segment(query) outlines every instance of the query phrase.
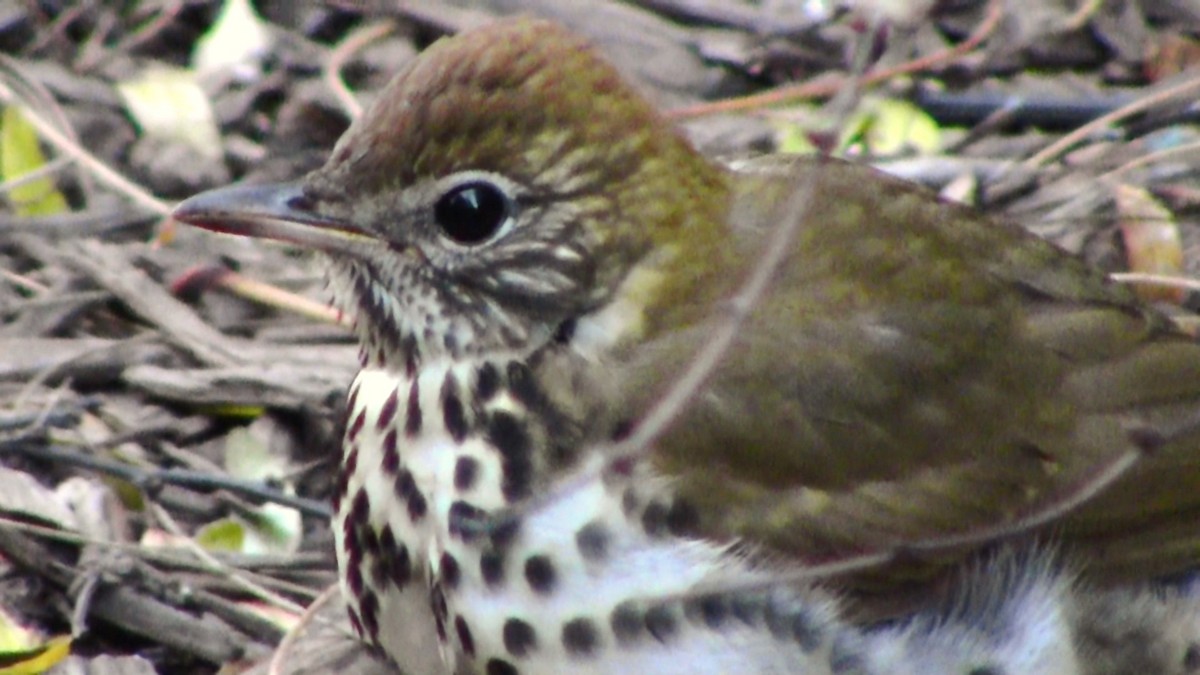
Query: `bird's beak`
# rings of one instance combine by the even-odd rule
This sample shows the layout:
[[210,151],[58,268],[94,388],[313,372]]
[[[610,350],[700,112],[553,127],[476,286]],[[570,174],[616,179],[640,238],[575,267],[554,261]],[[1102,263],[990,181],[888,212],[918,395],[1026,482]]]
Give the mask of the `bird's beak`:
[[287,242],[323,251],[352,253],[365,243],[373,242],[375,238],[352,224],[317,212],[311,198],[306,196],[300,183],[283,183],[264,185],[236,185],[204,192],[179,203],[172,216],[182,222],[216,232]]

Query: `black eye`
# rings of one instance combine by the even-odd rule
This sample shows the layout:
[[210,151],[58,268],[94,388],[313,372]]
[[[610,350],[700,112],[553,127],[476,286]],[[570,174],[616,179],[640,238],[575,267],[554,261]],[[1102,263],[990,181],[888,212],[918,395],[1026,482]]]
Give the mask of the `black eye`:
[[511,201],[505,193],[493,184],[480,181],[457,186],[439,199],[434,208],[434,215],[437,225],[446,236],[457,243],[467,245],[482,243],[495,235],[509,218]]

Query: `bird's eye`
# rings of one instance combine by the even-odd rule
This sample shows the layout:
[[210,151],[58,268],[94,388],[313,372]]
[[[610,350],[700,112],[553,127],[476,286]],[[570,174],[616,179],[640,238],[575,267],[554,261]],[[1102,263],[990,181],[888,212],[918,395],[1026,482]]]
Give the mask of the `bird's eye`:
[[467,245],[479,244],[495,236],[511,216],[511,200],[500,188],[488,182],[478,181],[457,186],[442,196],[434,206],[435,221],[445,236],[458,244]]

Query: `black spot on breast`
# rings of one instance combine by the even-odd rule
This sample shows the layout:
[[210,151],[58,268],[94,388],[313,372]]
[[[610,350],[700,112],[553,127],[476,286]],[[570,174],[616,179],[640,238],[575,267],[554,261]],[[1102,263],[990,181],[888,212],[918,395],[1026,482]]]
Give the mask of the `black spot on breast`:
[[615,424],[610,435],[611,440],[614,442],[619,442],[625,440],[633,430],[633,423],[629,420],[621,420]]
[[488,661],[486,665],[486,675],[519,675],[519,671],[516,667],[504,660],[493,658]]
[[390,579],[391,568],[390,567],[389,558],[381,556],[367,558],[370,562],[370,574],[372,582],[375,587],[380,589],[384,588]]
[[403,544],[399,544],[396,549],[394,554],[391,558],[391,564],[390,577],[397,589],[401,589],[412,579],[412,566],[409,552],[407,546]]
[[661,643],[666,643],[679,632],[676,620],[670,608],[664,605],[660,605],[647,610],[645,614],[645,624],[647,631]]
[[484,527],[487,516],[486,512],[465,501],[459,500],[451,504],[448,514],[448,530],[451,535],[469,543],[477,540]]
[[489,539],[492,545],[498,548],[506,548],[513,542],[520,531],[520,520],[516,517],[512,515],[508,515],[492,519],[489,530]]
[[420,405],[420,391],[417,379],[413,379],[410,388],[406,408],[405,433],[407,437],[412,438],[418,435],[422,428],[422,411]]
[[507,651],[512,655],[518,657],[525,657],[534,651],[537,646],[537,639],[535,630],[530,624],[520,619],[510,618],[505,622],[502,631],[503,642]]
[[398,408],[398,391],[393,388],[380,410],[379,416],[376,421],[376,428],[381,431],[388,427],[394,419]]
[[562,644],[568,653],[575,656],[590,656],[595,654],[599,647],[599,634],[593,622],[586,618],[576,618],[564,624],[562,631]]
[[344,572],[347,586],[353,596],[361,598],[364,590],[364,585],[359,560],[351,559],[347,561]]
[[455,629],[461,646],[464,653],[472,659],[475,655],[475,647],[472,635],[466,620],[460,615],[455,618]]
[[578,548],[583,559],[592,562],[600,562],[607,558],[610,544],[610,534],[604,524],[598,521],[592,521],[583,527],[576,533],[575,540]]
[[667,532],[667,516],[668,510],[666,506],[659,502],[653,502],[648,504],[641,517],[641,522],[644,530],[647,535],[653,538],[664,536]]
[[514,399],[523,404],[530,409],[538,409],[542,407],[542,395],[533,375],[528,366],[520,361],[510,361],[506,367],[509,386],[509,390]]
[[348,514],[346,522],[356,527],[360,524],[366,524],[369,519],[370,502],[365,488],[360,488],[356,494],[352,504],[350,513]]
[[350,443],[347,447],[343,460],[342,472],[347,476],[347,479],[356,472],[359,453],[357,443]]
[[414,378],[417,370],[417,364],[419,353],[415,335],[408,333],[402,340],[401,345],[405,366],[406,376],[410,378]]
[[388,430],[383,440],[383,458],[382,467],[385,473],[391,474],[395,474],[399,468],[400,460],[397,444],[397,430],[393,428]]
[[358,412],[346,433],[346,440],[351,442],[355,440],[365,424],[365,409],[363,409]]
[[419,491],[415,491],[408,500],[407,505],[407,511],[410,519],[414,524],[423,519],[427,512],[427,502],[424,496]]
[[394,482],[394,490],[397,496],[406,501],[417,491],[415,481],[411,472],[407,469],[402,469],[398,474]]
[[347,610],[350,622],[356,634],[361,638],[365,638],[364,631],[359,615],[353,607],[347,606]]
[[504,566],[504,559],[502,554],[495,550],[488,550],[483,553],[480,558],[480,569],[482,578],[489,588],[496,588],[503,582]]
[[557,573],[552,562],[547,555],[535,555],[530,557],[525,561],[524,572],[527,583],[534,592],[545,595],[550,593],[554,590],[557,580]]
[[449,552],[443,552],[440,561],[440,578],[445,589],[452,590],[458,587],[461,577],[461,571],[457,561]]
[[478,401],[485,402],[495,396],[499,389],[500,385],[500,373],[494,364],[490,362],[486,362],[479,369],[476,376],[475,389],[475,396]]
[[634,603],[627,601],[617,605],[612,612],[609,619],[610,627],[618,643],[625,645],[635,642],[641,633],[644,624],[642,615]]
[[757,595],[748,594],[733,597],[731,601],[731,606],[732,614],[743,623],[749,626],[754,626],[758,624],[762,618],[764,601],[762,597]]
[[427,511],[427,503],[425,498],[420,492],[410,471],[402,468],[399,471],[393,484],[393,488],[396,495],[405,502],[409,518],[414,524],[422,519]]
[[386,576],[394,584],[397,589],[401,589],[411,580],[412,570],[409,552],[405,544],[396,540],[390,525],[385,525],[379,537],[380,541],[381,557],[386,564]]
[[456,443],[461,443],[467,436],[469,429],[465,414],[463,403],[460,397],[457,379],[451,374],[446,375],[440,393],[440,402],[442,409],[444,426],[451,437]]
[[531,453],[531,442],[528,430],[522,422],[512,415],[503,411],[497,411],[489,417],[486,432],[486,440],[497,449],[501,456],[502,483],[501,490],[508,503],[528,497],[531,491],[533,468]]
[[560,323],[556,330],[553,338],[556,343],[563,344],[567,344],[573,339],[577,326],[577,322],[575,318],[571,318]]
[[473,488],[479,473],[480,468],[479,461],[473,457],[467,456],[460,456],[456,462],[454,473],[454,484],[456,489],[461,492],[467,491]]
[[372,639],[377,639],[379,630],[378,621],[378,617],[379,605],[377,595],[373,592],[367,591],[361,596],[359,610],[364,630]]
[[680,499],[676,499],[666,513],[665,521],[667,529],[673,536],[680,537],[691,536],[697,533],[699,524],[699,515],[696,509],[687,501]]
[[685,612],[692,620],[701,622],[710,629],[719,629],[729,615],[729,607],[722,596],[714,594],[699,596],[688,600],[685,606]]
[[378,535],[374,529],[368,525],[364,525],[361,529],[360,538],[364,551],[368,555],[374,557],[379,555],[380,551],[380,545]]

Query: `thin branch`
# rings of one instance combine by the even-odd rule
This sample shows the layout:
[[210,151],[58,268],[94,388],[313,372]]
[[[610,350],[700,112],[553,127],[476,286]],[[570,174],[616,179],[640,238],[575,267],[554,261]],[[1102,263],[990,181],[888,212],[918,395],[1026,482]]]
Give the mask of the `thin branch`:
[[371,43],[389,34],[396,28],[391,21],[381,21],[359,28],[351,33],[337,45],[330,54],[322,70],[322,79],[331,90],[343,109],[351,119],[357,119],[363,112],[362,106],[347,86],[341,75],[341,69],[352,56]]
[[183,541],[183,546],[207,566],[207,571],[230,581],[250,595],[275,607],[299,614],[303,613],[303,607],[249,579],[241,572],[220,561],[193,540],[178,524],[165,508],[151,500],[147,502],[147,509],[159,523],[169,532]]
[[[783,87],[760,94],[675,109],[666,113],[669,118],[679,120],[703,116],[752,110],[802,99],[825,98],[844,90],[848,86],[845,77],[835,76],[821,76],[813,80]],[[968,38],[952,48],[892,67],[876,70],[855,78],[859,87],[871,86],[902,75],[920,72],[954,60],[968,53],[980,44],[994,31],[1003,15],[1003,0],[990,0],[984,19]]]
[[309,499],[289,494],[260,482],[183,469],[146,469],[78,451],[66,446],[38,443],[28,437],[0,442],[0,455],[7,453],[17,453],[30,458],[84,468],[120,478],[144,488],[167,484],[204,491],[224,490],[263,502],[273,503],[296,509],[306,516],[329,519],[333,513],[325,501]]
[[[132,181],[122,176],[84,148],[68,134],[37,114],[31,112],[25,116],[44,140],[65,156],[71,159],[96,178],[135,203],[158,215],[167,216],[171,213],[173,207]],[[11,57],[0,55],[0,70],[6,73],[19,72],[19,68]],[[19,99],[11,88],[0,85],[0,97],[10,101]]]
[[1023,161],[1021,165],[1026,168],[1035,168],[1044,164],[1057,157],[1089,136],[1113,124],[1177,98],[1194,95],[1200,91],[1200,74],[1173,86],[1154,93],[1132,102],[1105,115],[1101,116],[1065,135],[1042,150]]

